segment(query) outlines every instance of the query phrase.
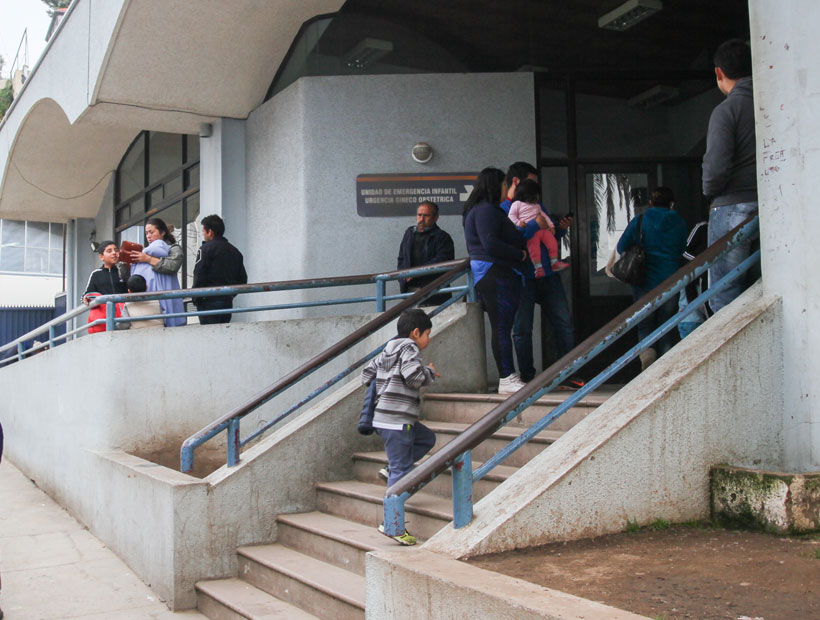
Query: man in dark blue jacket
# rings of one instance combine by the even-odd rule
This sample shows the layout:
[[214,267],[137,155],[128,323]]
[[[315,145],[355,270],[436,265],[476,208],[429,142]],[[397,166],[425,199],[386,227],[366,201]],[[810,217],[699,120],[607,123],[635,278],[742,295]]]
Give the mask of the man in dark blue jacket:
[[[553,330],[557,359],[570,351],[575,345],[575,337],[569,307],[561,278],[551,271],[549,257],[545,256],[542,263],[546,272],[544,278],[535,278],[532,263],[528,260],[522,265],[526,281],[516,315],[513,330],[513,339],[522,381],[529,382],[535,375],[532,336],[535,303],[540,305]],[[516,162],[509,167],[506,179],[508,193],[500,207],[509,212],[516,189],[521,180],[529,179],[537,181],[537,171],[532,165],[525,162]],[[562,238],[573,221],[569,216],[557,221],[553,218],[557,238]],[[526,240],[531,238],[540,227],[538,217],[519,230]],[[580,377],[575,376],[568,379],[561,386],[565,388],[574,389],[582,387],[585,383]],[[542,255],[546,251],[542,245]]]
[[[202,234],[204,241],[199,251],[194,269],[193,288],[200,288],[246,284],[248,278],[244,267],[242,254],[224,236],[225,226],[223,220],[218,215],[209,215],[201,219]],[[233,295],[223,296],[194,298],[194,303],[199,311],[233,308]],[[232,314],[201,315],[199,319],[200,324],[208,324],[227,323],[231,321]]]
[[[400,246],[396,269],[405,269],[454,260],[454,244],[450,235],[437,226],[439,211],[438,205],[426,200],[417,207],[417,224],[408,228],[405,233]],[[400,290],[403,293],[420,289],[442,275],[440,273],[399,280]],[[449,299],[451,295],[448,293],[431,296],[420,305],[439,305]]]

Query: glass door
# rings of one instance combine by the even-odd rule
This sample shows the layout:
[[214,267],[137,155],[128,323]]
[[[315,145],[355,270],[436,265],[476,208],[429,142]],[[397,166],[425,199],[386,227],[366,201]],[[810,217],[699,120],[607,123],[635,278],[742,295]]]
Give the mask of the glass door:
[[[606,275],[605,268],[622,234],[630,220],[648,207],[649,188],[656,186],[656,167],[651,164],[618,164],[614,165],[585,165],[579,167],[578,185],[578,250],[575,255],[575,263],[579,271],[575,310],[576,329],[580,340],[595,332],[632,303],[631,287]],[[601,371],[635,342],[635,334],[628,334],[595,360],[584,373],[590,376]],[[626,382],[636,374],[636,368],[629,367],[613,378],[612,382]]]

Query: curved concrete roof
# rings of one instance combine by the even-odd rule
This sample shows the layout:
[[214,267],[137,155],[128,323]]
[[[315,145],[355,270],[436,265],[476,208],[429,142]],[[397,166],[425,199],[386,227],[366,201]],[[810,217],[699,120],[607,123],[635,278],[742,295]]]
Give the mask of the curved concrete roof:
[[96,215],[109,178],[129,144],[139,131],[146,129],[179,133],[197,133],[199,124],[221,117],[244,118],[261,103],[271,81],[303,22],[316,15],[338,11],[344,0],[174,0],[75,0],[0,127],[0,214],[1,218],[58,221]]

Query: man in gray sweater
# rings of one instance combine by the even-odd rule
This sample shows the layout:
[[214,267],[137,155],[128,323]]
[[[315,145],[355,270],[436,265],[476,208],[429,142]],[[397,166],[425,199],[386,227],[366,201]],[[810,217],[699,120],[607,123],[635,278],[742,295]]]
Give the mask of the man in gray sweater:
[[[713,57],[718,88],[727,97],[713,111],[709,121],[706,152],[703,159],[703,192],[710,202],[708,230],[708,243],[712,244],[751,215],[756,214],[758,210],[754,105],[753,99],[751,51],[749,45],[740,39],[731,39],[720,46]],[[751,254],[751,241],[734,248],[709,270],[709,282],[710,286]],[[732,301],[757,278],[748,271],[745,277],[739,278],[708,302],[715,312]]]

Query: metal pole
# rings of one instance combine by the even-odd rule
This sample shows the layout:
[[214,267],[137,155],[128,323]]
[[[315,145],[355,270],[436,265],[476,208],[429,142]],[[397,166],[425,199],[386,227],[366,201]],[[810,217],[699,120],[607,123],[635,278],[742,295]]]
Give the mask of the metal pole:
[[377,277],[376,284],[376,298],[377,312],[385,312],[385,303],[384,299],[386,290],[386,280]]
[[471,451],[466,451],[454,460],[452,468],[452,490],[454,514],[454,528],[458,529],[469,524],[473,517],[472,486],[472,474]]
[[106,331],[115,331],[115,325],[116,309],[115,302],[109,300],[106,304]]
[[228,422],[227,436],[227,463],[228,467],[235,467],[239,462],[240,442],[239,438],[240,422],[240,418],[234,418]]

